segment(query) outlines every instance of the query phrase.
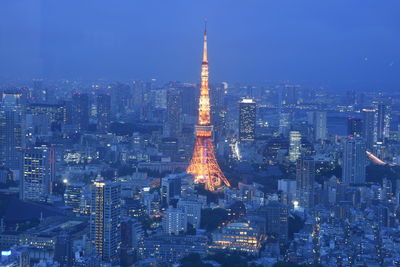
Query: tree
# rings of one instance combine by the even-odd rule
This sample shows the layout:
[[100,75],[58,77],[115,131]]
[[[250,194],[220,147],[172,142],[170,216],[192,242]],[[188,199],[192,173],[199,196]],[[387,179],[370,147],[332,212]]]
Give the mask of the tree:
[[203,263],[201,257],[198,253],[192,253],[182,259],[180,263],[181,265],[181,267],[212,267],[212,265]]
[[228,220],[228,214],[227,210],[221,208],[217,208],[213,209],[207,208],[208,209],[203,209],[201,212],[201,228],[205,229],[208,231],[212,231],[218,228],[223,222],[227,222]]

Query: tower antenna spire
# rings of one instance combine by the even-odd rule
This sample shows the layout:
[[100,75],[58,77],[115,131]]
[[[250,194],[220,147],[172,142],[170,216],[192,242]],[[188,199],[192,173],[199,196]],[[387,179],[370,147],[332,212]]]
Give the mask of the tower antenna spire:
[[207,21],[205,18],[204,41],[204,47],[201,74],[201,81],[199,103],[198,122],[196,126],[196,136],[194,149],[190,163],[186,171],[194,176],[194,182],[205,184],[205,188],[210,191],[215,191],[221,189],[224,185],[230,187],[230,184],[224,175],[217,161],[214,150],[214,146],[212,138],[213,132],[213,127],[211,123],[210,112],[211,107],[210,104],[208,68],[207,49]]

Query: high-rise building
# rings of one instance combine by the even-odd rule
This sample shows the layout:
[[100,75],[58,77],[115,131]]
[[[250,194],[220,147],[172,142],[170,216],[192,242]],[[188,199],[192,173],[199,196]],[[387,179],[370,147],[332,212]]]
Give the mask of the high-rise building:
[[315,162],[313,158],[307,157],[302,157],[297,160],[296,173],[296,198],[300,206],[307,209],[313,208],[314,204],[314,192],[315,170]]
[[81,211],[81,206],[82,196],[84,188],[84,184],[82,183],[68,183],[64,193],[64,199],[65,205],[71,207],[73,211],[73,212],[78,213]]
[[317,141],[325,140],[327,137],[327,116],[326,112],[322,111],[315,111],[314,114],[313,120],[314,136],[314,140]]
[[248,99],[242,99],[239,103],[239,140],[242,141],[254,141],[255,139],[256,116],[256,102],[252,99],[246,98]]
[[366,146],[364,140],[361,138],[355,138],[349,137],[344,140],[343,158],[342,175],[342,179],[343,183],[348,184],[360,184],[365,182],[366,176]]
[[284,112],[280,112],[279,115],[279,134],[281,134],[285,137],[287,137],[290,129],[291,123],[292,118],[291,113]]
[[169,137],[174,137],[176,138],[182,135],[182,94],[181,90],[174,88],[170,88],[167,93],[167,109],[166,120],[164,126],[164,136]]
[[198,122],[196,126],[196,136],[194,149],[190,163],[187,169],[187,172],[193,175],[195,183],[204,183],[207,190],[214,191],[222,187],[223,185],[230,186],[230,184],[222,172],[216,158],[214,148],[212,137],[213,135],[213,127],[211,123],[210,111],[209,83],[207,44],[207,33],[205,29],[204,36],[204,46],[202,66],[201,77],[201,82],[199,103]]
[[111,96],[107,94],[99,94],[97,97],[97,126],[98,130],[103,131],[105,131],[109,130],[109,127],[111,119]]
[[297,85],[285,85],[282,90],[282,97],[281,101],[282,105],[287,106],[296,106],[298,103],[298,92],[299,86]]
[[289,160],[292,162],[296,162],[298,158],[299,158],[301,154],[300,150],[301,144],[301,133],[298,131],[290,131],[289,134]]
[[88,94],[82,93],[75,93],[72,97],[73,115],[72,113],[73,119],[73,123],[75,123],[80,131],[84,131],[88,129],[89,125],[89,98]]
[[377,108],[376,117],[377,137],[377,141],[382,142],[384,141],[384,139],[389,137],[390,116],[390,110],[389,106],[382,103],[380,103]]
[[279,239],[284,240],[288,239],[288,210],[287,206],[280,203],[276,201],[271,201],[264,207],[266,218],[266,227],[267,233],[271,234],[275,234]]
[[164,212],[163,221],[163,228],[165,233],[178,235],[183,232],[187,232],[187,215],[185,211],[181,209],[177,208],[174,208],[170,207]]
[[0,164],[13,170],[20,170],[21,155],[21,151],[25,144],[25,98],[22,92],[4,92],[2,95],[0,113]]
[[373,146],[377,140],[376,125],[376,119],[375,121],[376,114],[376,110],[372,109],[364,109],[362,110],[363,120],[363,132],[362,136],[364,139],[366,143],[367,149],[372,150]]
[[363,123],[362,119],[354,118],[348,118],[347,132],[348,136],[359,137],[363,134]]
[[20,195],[21,199],[25,200],[36,201],[45,201],[51,192],[51,152],[46,148],[29,148],[24,150],[22,160],[22,179],[20,183]]
[[100,178],[98,178],[92,186],[91,210],[90,221],[90,230],[91,238],[97,253],[103,261],[114,263],[117,263],[119,258],[119,251],[121,236],[120,222],[121,220],[121,206],[120,185],[117,183],[109,181],[105,181]]

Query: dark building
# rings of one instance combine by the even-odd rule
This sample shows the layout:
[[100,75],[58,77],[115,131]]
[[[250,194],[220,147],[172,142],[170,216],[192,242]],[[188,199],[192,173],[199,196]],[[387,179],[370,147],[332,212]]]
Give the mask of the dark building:
[[88,94],[82,93],[75,93],[72,98],[72,104],[74,113],[72,114],[74,119],[73,118],[73,123],[76,123],[78,130],[82,131],[86,131],[89,127],[89,98]]
[[101,131],[105,132],[109,130],[109,128],[111,117],[111,96],[107,94],[101,94],[97,95],[97,129]]
[[164,156],[170,157],[171,161],[177,161],[179,160],[178,149],[178,139],[176,138],[171,137],[167,137],[162,139],[160,144],[159,147],[160,152],[162,152]]
[[285,241],[288,237],[288,210],[287,206],[282,204],[277,201],[270,201],[266,206],[262,208],[266,217],[266,229],[268,234],[274,234],[280,239]]
[[172,174],[161,179],[161,200],[162,204],[164,207],[169,205],[172,199],[178,198],[181,194],[181,180],[182,176],[177,174]]
[[283,106],[294,106],[298,104],[298,94],[299,86],[295,85],[285,85],[282,90],[282,98],[281,102]]
[[59,234],[61,235],[57,236],[54,254],[54,258],[58,263],[59,261],[61,267],[65,267],[72,266],[73,262],[73,257],[72,242],[70,234],[66,233],[61,233]]
[[314,204],[314,192],[315,170],[315,162],[313,158],[309,157],[304,157],[297,160],[296,171],[296,198],[300,206],[307,209],[313,208]]
[[363,122],[361,119],[355,118],[348,118],[348,128],[347,133],[349,136],[360,137],[363,133]]

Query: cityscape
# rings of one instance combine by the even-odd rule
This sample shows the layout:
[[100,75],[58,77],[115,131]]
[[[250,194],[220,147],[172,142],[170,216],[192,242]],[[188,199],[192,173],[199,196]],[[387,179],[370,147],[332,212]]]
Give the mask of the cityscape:
[[[161,79],[151,73],[142,78],[126,79],[91,78],[85,75],[73,77],[55,64],[51,66],[65,76],[61,78],[46,73],[29,75],[10,74],[14,65],[5,66],[11,55],[0,64],[0,103],[0,267],[149,267],[166,266],[199,267],[400,266],[400,76],[381,70],[359,83],[343,80],[336,84],[332,79],[340,74],[339,70],[322,83],[318,77],[314,80],[266,77],[250,83],[239,75],[241,64],[231,69],[238,78],[225,80],[217,71],[221,60],[217,47],[227,40],[223,36],[225,26],[213,12],[209,18],[188,22],[190,36],[196,55],[183,49],[173,56],[198,60],[197,64],[181,66],[169,61],[171,69],[190,69],[198,75],[193,81],[182,71],[182,81]],[[400,45],[400,38],[390,36],[383,24],[378,26],[387,50],[372,56],[365,54],[361,64],[374,64],[374,57],[391,55],[389,65],[397,71],[400,58],[399,46],[394,51],[388,43]],[[390,4],[378,9],[399,33],[400,21],[395,15],[395,0],[390,11]],[[7,35],[13,40],[9,22],[4,22],[5,27],[0,27],[0,49],[7,48]],[[58,4],[41,2],[42,10],[54,10],[52,21],[64,11],[54,9]],[[210,6],[237,13],[239,6],[229,7],[227,0]],[[114,7],[102,3],[98,12],[114,12]],[[169,45],[160,42],[147,49],[168,49]],[[163,21],[157,21],[158,32],[169,31]],[[123,1],[116,6],[131,9],[134,5]],[[43,28],[49,27],[49,16],[40,21]],[[135,50],[141,41],[139,37],[129,44]],[[10,16],[21,7],[10,3]],[[258,15],[258,11],[246,7],[242,13],[253,12]],[[226,42],[226,49],[242,47]],[[223,58],[230,64],[236,64],[235,58]],[[328,24],[321,16],[317,16],[321,25]],[[362,70],[354,70],[355,75],[360,79]],[[252,53],[240,48],[240,54]],[[306,64],[300,73],[311,67]],[[247,43],[258,42],[256,37]],[[261,67],[254,63],[254,69]]]

